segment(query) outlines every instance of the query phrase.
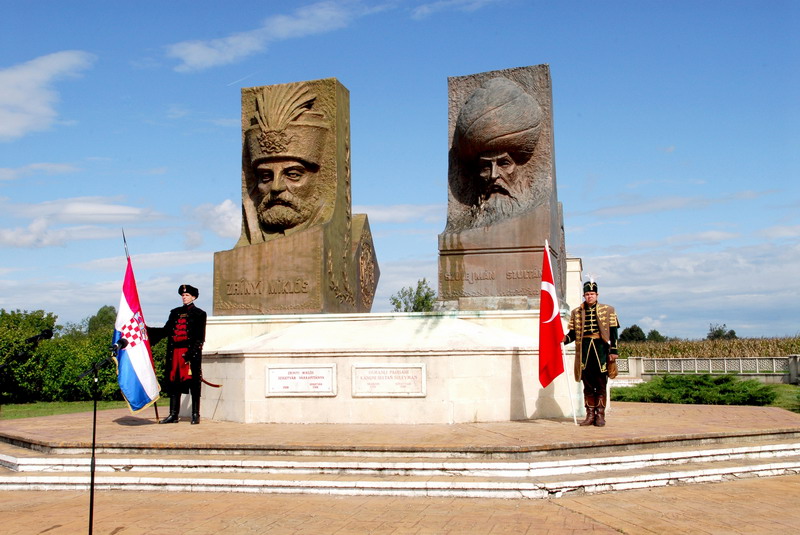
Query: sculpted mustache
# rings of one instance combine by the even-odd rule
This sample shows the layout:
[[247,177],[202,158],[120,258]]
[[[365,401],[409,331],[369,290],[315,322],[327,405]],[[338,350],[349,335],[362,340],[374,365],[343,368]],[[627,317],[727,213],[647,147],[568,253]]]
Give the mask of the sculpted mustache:
[[282,205],[290,207],[296,207],[297,205],[294,195],[289,194],[285,193],[282,193],[277,196],[267,196],[263,198],[261,204],[262,206],[275,205]]

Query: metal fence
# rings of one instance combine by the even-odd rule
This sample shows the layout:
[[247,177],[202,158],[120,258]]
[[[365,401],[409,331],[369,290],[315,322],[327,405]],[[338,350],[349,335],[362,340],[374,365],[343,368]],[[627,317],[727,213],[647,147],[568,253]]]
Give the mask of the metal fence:
[[671,374],[735,374],[756,378],[765,382],[780,382],[798,384],[798,355],[791,355],[787,357],[731,358],[655,358],[635,357],[617,360],[619,373],[631,378],[648,379],[653,376]]

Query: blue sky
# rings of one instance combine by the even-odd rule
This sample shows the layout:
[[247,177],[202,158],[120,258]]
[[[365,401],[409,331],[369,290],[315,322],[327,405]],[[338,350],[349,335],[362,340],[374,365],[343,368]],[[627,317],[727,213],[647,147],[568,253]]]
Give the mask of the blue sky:
[[240,88],[333,77],[350,89],[354,212],[369,215],[381,274],[374,311],[389,311],[389,296],[423,277],[437,282],[437,234],[444,230],[447,196],[447,77],[547,63],[553,80],[555,151],[559,200],[564,206],[567,248],[599,282],[601,301],[616,305],[623,324],[686,338],[704,338],[710,324],[725,324],[742,336],[797,336],[800,251],[800,98],[800,1],[568,1],[491,0],[198,2],[194,1],[0,1],[0,308],[54,311],[61,323],[81,321],[108,303],[117,307],[125,264],[121,228],[125,229],[146,317],[151,324],[165,320],[169,309],[179,305],[176,286],[187,281],[201,288],[199,305],[211,311],[212,252],[233,248],[240,232]]

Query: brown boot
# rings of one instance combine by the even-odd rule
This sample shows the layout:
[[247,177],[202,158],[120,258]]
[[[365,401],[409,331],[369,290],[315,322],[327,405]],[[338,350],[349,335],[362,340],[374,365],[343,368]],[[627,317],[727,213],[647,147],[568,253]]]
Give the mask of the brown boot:
[[605,394],[599,396],[597,400],[596,417],[594,422],[594,426],[601,427],[605,426],[605,418],[606,398]]
[[579,423],[579,426],[590,426],[595,424],[596,414],[595,415],[596,407],[596,401],[594,396],[585,395],[585,400],[586,416],[585,420]]

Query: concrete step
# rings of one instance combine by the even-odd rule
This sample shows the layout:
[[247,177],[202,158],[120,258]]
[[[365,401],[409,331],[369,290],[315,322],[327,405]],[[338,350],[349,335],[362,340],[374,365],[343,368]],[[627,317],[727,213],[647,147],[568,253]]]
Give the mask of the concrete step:
[[[258,492],[484,497],[522,497],[535,498],[725,480],[733,478],[800,473],[800,441],[775,442],[766,441],[738,447],[652,449],[631,454],[607,455],[573,455],[534,461],[472,460],[425,458],[374,458],[289,456],[217,455],[182,456],[146,454],[124,457],[103,454],[96,457],[96,489]],[[87,489],[89,485],[90,457],[74,455],[46,455],[16,446],[0,443],[0,489],[15,490]]]
[[[124,471],[196,473],[272,473],[323,474],[460,475],[491,477],[529,477],[564,474],[581,474],[602,471],[626,470],[650,466],[671,466],[696,462],[711,462],[742,459],[772,459],[800,455],[800,442],[790,441],[778,442],[766,441],[737,447],[652,449],[629,454],[599,456],[595,455],[572,455],[529,461],[513,461],[492,459],[469,460],[416,457],[401,458],[391,457],[386,459],[322,456],[190,455],[160,455],[151,453],[121,457],[107,454],[96,455],[95,469],[99,472],[119,472]],[[83,455],[46,455],[6,444],[0,444],[0,465],[19,472],[55,472],[86,471],[90,469],[90,457]]]
[[[95,490],[172,491],[323,494],[427,496],[499,498],[556,498],[561,496],[647,488],[678,484],[718,482],[738,478],[795,474],[800,473],[800,455],[771,461],[748,459],[710,463],[689,463],[678,468],[662,467],[649,467],[620,471],[534,477],[509,477],[497,478],[461,475],[438,475],[304,474],[216,473],[171,474],[153,472],[116,472],[112,474],[101,472],[95,474]],[[0,490],[87,490],[91,481],[88,473],[49,473],[0,473]]]

